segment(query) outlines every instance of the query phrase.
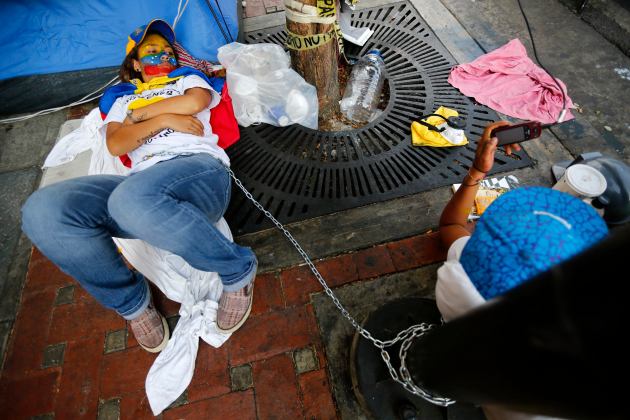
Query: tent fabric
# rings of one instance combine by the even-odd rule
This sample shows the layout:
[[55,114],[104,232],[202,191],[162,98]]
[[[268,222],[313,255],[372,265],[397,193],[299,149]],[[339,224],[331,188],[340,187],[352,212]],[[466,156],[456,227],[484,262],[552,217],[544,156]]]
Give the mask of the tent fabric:
[[[5,0],[0,3],[0,23],[3,27],[0,37],[4,50],[4,58],[0,63],[0,80],[23,76],[119,66],[124,59],[127,36],[136,28],[155,18],[163,19],[172,24],[177,13],[179,2],[172,0],[139,0],[135,1],[93,0],[82,1],[70,0]],[[238,19],[237,2],[230,0],[190,0],[175,29],[176,38],[193,56],[217,62],[216,53],[218,47],[237,39]],[[218,19],[214,17],[211,8]]]

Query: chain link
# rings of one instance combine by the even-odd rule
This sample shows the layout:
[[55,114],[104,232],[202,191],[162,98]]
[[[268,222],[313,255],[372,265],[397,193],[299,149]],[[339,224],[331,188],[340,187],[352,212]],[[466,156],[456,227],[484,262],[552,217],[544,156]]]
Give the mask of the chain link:
[[[323,288],[326,293],[341,313],[351,324],[361,336],[373,343],[380,350],[381,356],[387,367],[392,378],[409,392],[419,396],[432,403],[441,406],[447,406],[453,404],[454,400],[433,395],[422,389],[415,384],[406,366],[406,354],[414,339],[423,335],[435,326],[425,323],[414,325],[398,333],[395,338],[384,341],[376,338],[359,324],[344,307],[334,293],[329,287],[309,257],[292,235],[273,215],[262,206],[244,186],[231,169],[227,168],[236,185],[240,188],[247,198],[281,231],[295,248],[304,260]],[[399,356],[401,365],[398,372],[393,366],[387,348],[401,342]]]

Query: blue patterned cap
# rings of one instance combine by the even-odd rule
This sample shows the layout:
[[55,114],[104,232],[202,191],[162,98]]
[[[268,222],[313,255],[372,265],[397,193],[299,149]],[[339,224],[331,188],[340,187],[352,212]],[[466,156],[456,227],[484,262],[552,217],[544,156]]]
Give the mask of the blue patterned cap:
[[522,187],[504,194],[491,204],[477,223],[473,234],[462,251],[460,262],[477,290],[486,300],[502,294],[591,246],[605,237],[608,231],[605,223],[592,207],[569,194],[547,188],[537,187]]
[[160,19],[154,19],[147,24],[136,28],[128,37],[125,55],[128,55],[132,49],[143,41],[148,31],[155,31],[161,35],[171,44],[173,44],[175,40],[175,35],[173,30],[169,24],[165,21]]

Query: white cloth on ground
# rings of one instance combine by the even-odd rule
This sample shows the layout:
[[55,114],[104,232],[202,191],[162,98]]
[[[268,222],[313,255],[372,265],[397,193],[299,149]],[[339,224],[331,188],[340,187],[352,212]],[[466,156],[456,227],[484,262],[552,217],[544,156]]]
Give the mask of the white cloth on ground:
[[[167,347],[158,355],[148,373],[145,384],[148,399],[153,413],[157,415],[170,405],[186,389],[192,378],[200,338],[215,348],[221,346],[231,335],[219,332],[216,327],[216,313],[223,286],[217,273],[196,270],[178,256],[150,245],[140,240],[120,239],[115,237],[115,241],[128,261],[159,288],[169,299],[181,303],[179,320]],[[60,139],[46,158],[44,168],[57,166],[72,161],[79,153],[91,149],[92,153],[88,174],[104,174],[127,175],[129,171],[118,158],[111,155],[106,148],[102,120],[97,107],[87,115],[79,128]],[[232,241],[232,235],[226,221],[222,218],[215,226],[228,238]]]

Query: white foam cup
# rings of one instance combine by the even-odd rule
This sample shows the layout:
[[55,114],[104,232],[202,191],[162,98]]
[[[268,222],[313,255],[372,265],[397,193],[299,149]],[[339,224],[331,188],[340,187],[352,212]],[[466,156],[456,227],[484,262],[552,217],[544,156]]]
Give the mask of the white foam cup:
[[577,164],[569,166],[563,175],[553,187],[553,189],[568,193],[579,198],[594,198],[599,196],[604,193],[607,187],[607,183],[605,178],[600,171],[590,166],[583,164]]

